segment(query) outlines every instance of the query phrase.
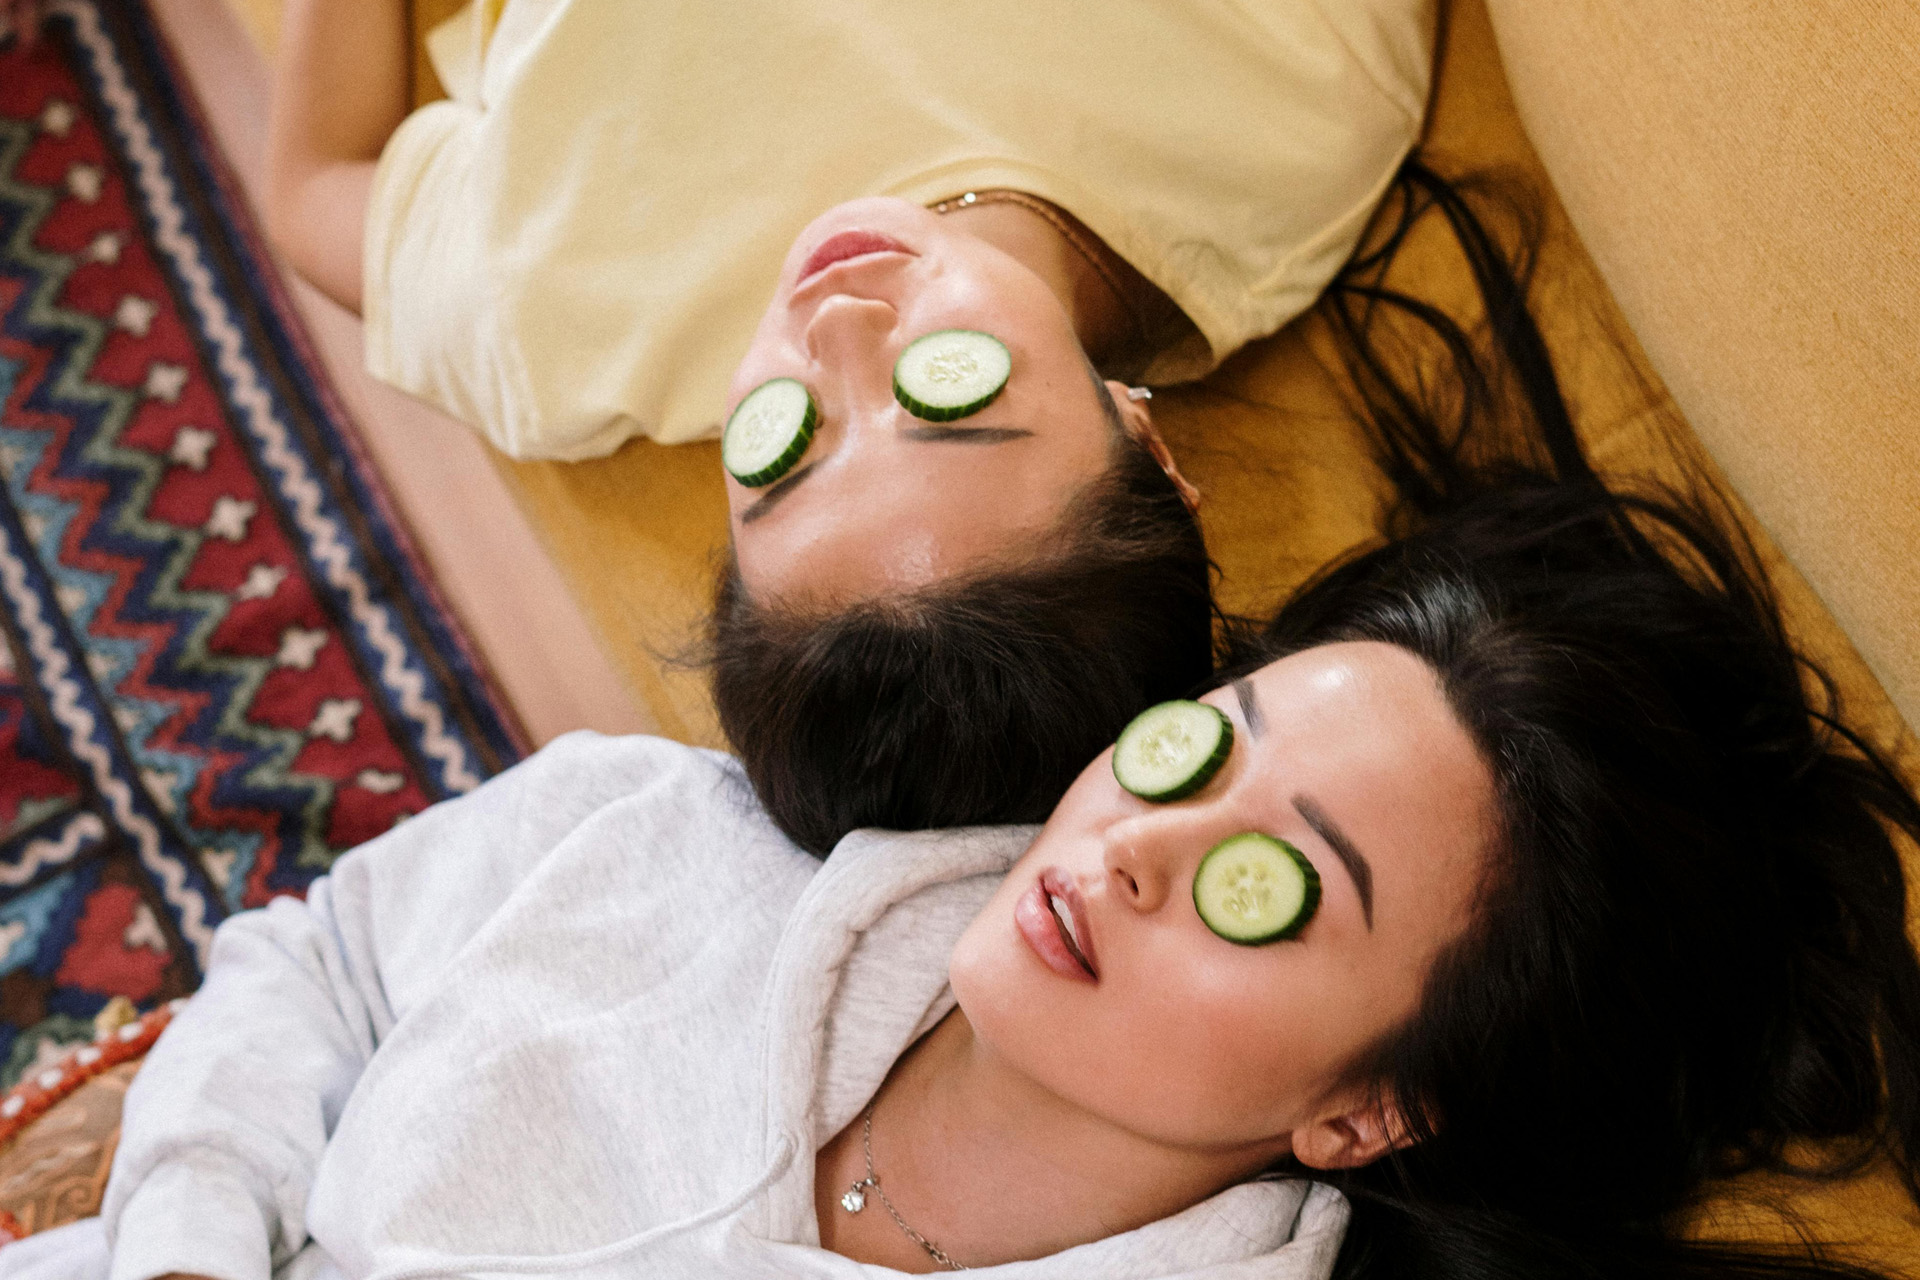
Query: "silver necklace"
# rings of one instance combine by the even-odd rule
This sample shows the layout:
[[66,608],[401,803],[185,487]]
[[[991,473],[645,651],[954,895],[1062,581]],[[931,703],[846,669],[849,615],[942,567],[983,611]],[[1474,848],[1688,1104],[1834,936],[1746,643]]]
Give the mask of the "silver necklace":
[[875,1169],[871,1147],[871,1132],[875,1105],[871,1103],[865,1112],[862,1137],[867,1177],[854,1183],[840,1199],[841,1207],[851,1214],[859,1214],[865,1207],[867,1189],[873,1191],[901,1231],[924,1250],[935,1262],[950,1270],[959,1271],[970,1269],[956,1260],[905,1222],[882,1188]]

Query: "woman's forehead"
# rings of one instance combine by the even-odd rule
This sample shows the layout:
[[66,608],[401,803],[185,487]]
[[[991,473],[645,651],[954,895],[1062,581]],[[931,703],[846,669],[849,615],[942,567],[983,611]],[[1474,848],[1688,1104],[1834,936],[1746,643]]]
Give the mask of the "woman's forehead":
[[1244,709],[1249,695],[1262,715],[1282,714],[1299,728],[1373,722],[1385,715],[1395,722],[1373,728],[1400,729],[1410,734],[1463,732],[1449,705],[1436,673],[1426,662],[1405,648],[1379,641],[1360,640],[1331,643],[1304,649],[1268,663],[1244,679],[1245,693],[1228,686],[1228,697]]
[[1418,656],[1391,644],[1362,641],[1320,646],[1281,658],[1207,698],[1238,719],[1246,736],[1248,780],[1291,804],[1303,796],[1330,816],[1364,854],[1379,879],[1383,924],[1404,909],[1424,904],[1429,915],[1451,916],[1445,905],[1467,906],[1478,883],[1493,825],[1495,791],[1491,773],[1470,736],[1453,711],[1434,671]]

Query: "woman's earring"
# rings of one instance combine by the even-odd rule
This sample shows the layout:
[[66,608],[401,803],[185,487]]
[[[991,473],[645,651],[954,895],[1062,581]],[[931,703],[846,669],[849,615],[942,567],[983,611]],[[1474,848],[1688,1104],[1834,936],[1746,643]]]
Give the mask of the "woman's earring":
[[1150,401],[1154,396],[1151,390],[1144,386],[1134,386],[1127,389],[1127,397],[1130,402]]

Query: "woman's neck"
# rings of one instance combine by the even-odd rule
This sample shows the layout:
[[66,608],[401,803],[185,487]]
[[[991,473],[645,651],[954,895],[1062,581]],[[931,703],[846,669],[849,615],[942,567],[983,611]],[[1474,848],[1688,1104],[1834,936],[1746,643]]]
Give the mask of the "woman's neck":
[[987,191],[969,202],[956,198],[935,207],[973,233],[1022,262],[1050,287],[1068,314],[1087,355],[1104,375],[1129,379],[1138,375],[1184,317],[1170,299],[1068,212],[1037,197],[1018,192]]
[[[1125,1130],[1069,1103],[1017,1072],[975,1038],[965,1015],[956,1009],[898,1061],[874,1100],[870,1133],[874,1173],[905,1223],[968,1267],[1035,1258],[1142,1226],[1188,1207],[1264,1168],[1285,1151],[1197,1151],[1170,1147]],[[817,1155],[815,1196],[822,1246],[859,1261],[920,1273],[943,1269],[897,1226],[877,1194],[868,1191],[866,1208],[856,1216],[841,1207],[841,1195],[867,1175],[864,1115],[828,1143]]]

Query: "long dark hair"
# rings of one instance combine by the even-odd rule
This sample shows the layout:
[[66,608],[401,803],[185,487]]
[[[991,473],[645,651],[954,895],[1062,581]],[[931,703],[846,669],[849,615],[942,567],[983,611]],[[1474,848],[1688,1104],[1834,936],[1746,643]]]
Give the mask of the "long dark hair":
[[[1463,192],[1414,160],[1403,171],[1381,236],[1353,262],[1323,306],[1344,347],[1356,404],[1399,495],[1387,538],[1321,573],[1236,647],[1243,667],[1331,640],[1372,639],[1405,647],[1428,662],[1496,778],[1501,827],[1472,926],[1434,965],[1418,1013],[1359,1065],[1409,1121],[1415,1142],[1372,1166],[1335,1176],[1354,1204],[1337,1277],[1856,1276],[1871,1274],[1817,1252],[1688,1240],[1680,1226],[1711,1178],[1764,1168],[1833,1179],[1889,1158],[1920,1204],[1920,967],[1905,930],[1906,888],[1896,835],[1920,840],[1920,805],[1881,752],[1841,719],[1833,682],[1794,648],[1751,544],[1709,491],[1608,487],[1589,465],[1527,299],[1528,254],[1502,248]],[[1387,284],[1385,273],[1416,220],[1438,214],[1461,244],[1485,306],[1483,334]],[[1812,1167],[1795,1163],[1790,1148],[1811,1141],[1826,1154]],[[1409,334],[1439,361],[1409,372]]]
[[1150,451],[1126,431],[1099,380],[1094,382],[1114,435],[1110,465],[1070,503],[1057,533],[1028,560],[818,616],[756,602],[730,564],[721,578],[709,631],[711,687],[721,723],[764,807],[790,839],[823,858],[847,832],[864,827],[907,829],[1043,821],[1078,772],[1142,708],[1204,687],[1214,663],[1211,567],[1197,522]]

